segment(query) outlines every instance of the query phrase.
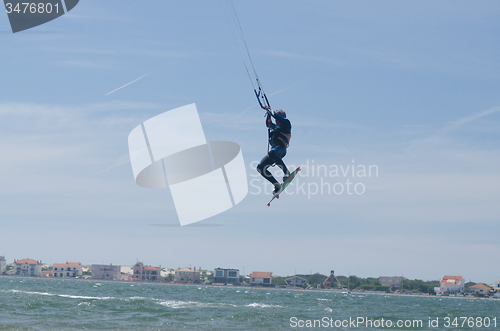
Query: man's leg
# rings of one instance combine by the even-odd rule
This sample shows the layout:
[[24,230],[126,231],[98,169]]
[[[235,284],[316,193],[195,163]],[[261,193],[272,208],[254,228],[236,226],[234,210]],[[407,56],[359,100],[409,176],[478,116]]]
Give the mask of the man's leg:
[[281,147],[276,147],[272,149],[269,153],[269,155],[274,163],[275,163],[280,167],[284,174],[284,177],[288,177],[290,174],[289,170],[287,168],[282,159],[286,154],[286,148],[283,146],[279,146]]
[[257,167],[257,171],[266,179],[270,182],[276,187],[276,184],[280,185],[277,181],[268,170],[268,169],[274,162],[268,153],[261,161],[258,165]]

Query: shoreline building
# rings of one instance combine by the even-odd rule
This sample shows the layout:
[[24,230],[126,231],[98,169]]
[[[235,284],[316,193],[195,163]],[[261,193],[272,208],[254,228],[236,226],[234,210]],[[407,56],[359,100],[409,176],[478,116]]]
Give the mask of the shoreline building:
[[252,272],[251,276],[250,277],[250,285],[256,285],[271,286],[272,280],[272,272]]
[[114,265],[110,264],[108,265],[104,265],[92,264],[91,273],[91,275],[92,279],[113,280],[117,280],[121,279],[121,266],[119,265]]
[[52,275],[54,277],[73,277],[82,276],[82,264],[79,262],[68,262],[61,264],[57,263],[53,264]]
[[469,293],[476,293],[479,295],[481,295],[488,296],[489,294],[493,289],[490,287],[481,283],[478,283],[468,288]]
[[132,280],[137,281],[160,281],[160,279],[161,265],[159,268],[151,266],[145,266],[142,262],[138,262],[134,265],[133,270],[133,275]]
[[0,256],[0,275],[2,275],[5,271],[6,273],[6,261],[5,256]]
[[27,259],[18,260],[14,260],[14,273],[17,275],[24,276],[28,276],[41,277],[42,275],[42,269],[43,265],[40,261],[36,261],[32,259],[26,258]]
[[197,272],[196,267],[192,268],[188,267],[184,268],[177,267],[179,268],[175,271],[175,281],[180,282],[187,282],[198,283],[200,282],[200,278],[201,268],[199,268]]
[[219,283],[227,285],[227,284],[240,285],[239,274],[239,269],[231,269],[218,268],[214,269],[214,283]]
[[381,276],[380,275],[379,280],[380,285],[385,286],[387,286],[392,289],[400,289],[402,282],[403,284],[404,278],[401,276],[392,276],[394,277],[386,276]]
[[330,287],[333,288],[338,287],[339,289],[342,288],[342,285],[337,278],[334,273],[334,270],[331,270],[330,274],[327,278],[322,284],[323,287],[326,288]]
[[462,293],[464,292],[465,284],[465,279],[461,276],[453,276],[445,275],[440,282],[440,287],[434,289],[438,289],[439,293],[435,293],[438,294],[443,294],[447,292],[455,292]]
[[301,277],[295,275],[295,276],[285,279],[287,286],[291,286],[302,287],[307,283],[307,280]]
[[496,298],[500,298],[500,281],[496,281],[494,285],[493,286],[493,297]]

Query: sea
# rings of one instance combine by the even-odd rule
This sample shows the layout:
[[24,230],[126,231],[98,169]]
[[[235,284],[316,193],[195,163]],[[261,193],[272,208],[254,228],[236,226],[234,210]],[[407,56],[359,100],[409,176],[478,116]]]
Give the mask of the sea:
[[475,299],[413,295],[371,294],[360,292],[344,292],[325,290],[313,290],[176,284],[144,283],[113,281],[29,278],[0,276],[0,330],[311,330],[500,330],[500,299]]

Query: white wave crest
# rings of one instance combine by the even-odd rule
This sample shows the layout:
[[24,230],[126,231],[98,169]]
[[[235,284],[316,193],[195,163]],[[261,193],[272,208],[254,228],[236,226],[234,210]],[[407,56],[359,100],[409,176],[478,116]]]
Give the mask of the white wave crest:
[[[141,297],[130,297],[129,300],[146,300],[149,298]],[[154,300],[156,299],[151,299]]]
[[157,303],[160,304],[160,305],[175,309],[193,307],[199,307],[205,305],[198,302],[194,302],[188,301],[189,302],[170,300],[166,300],[168,301],[161,301]]
[[57,296],[66,298],[79,299],[90,299],[101,300],[105,300],[114,299],[114,297],[100,297],[86,296],[68,295],[61,295],[57,294]]
[[226,306],[237,307],[239,306],[233,304],[219,303],[208,303],[192,301],[182,301],[168,300],[164,301],[159,299],[151,299],[154,301],[159,301],[156,303],[166,307],[175,309],[184,308],[190,308],[197,307],[195,308],[214,307],[222,307]]
[[80,299],[89,299],[102,300],[115,299],[112,297],[102,297],[84,296],[70,295],[51,293],[45,292],[25,291],[15,290],[11,290],[11,292],[18,293],[30,294],[48,296],[56,296],[65,298]]
[[278,305],[267,304],[259,303],[252,303],[247,305],[246,306],[246,307],[259,308],[282,308],[282,306]]

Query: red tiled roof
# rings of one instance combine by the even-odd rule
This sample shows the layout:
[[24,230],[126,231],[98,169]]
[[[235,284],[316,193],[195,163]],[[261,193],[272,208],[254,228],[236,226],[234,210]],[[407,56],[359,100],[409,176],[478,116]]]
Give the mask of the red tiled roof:
[[159,270],[159,268],[151,266],[145,266],[144,265],[143,270]]
[[41,263],[40,263],[32,259],[26,258],[28,259],[24,259],[16,261],[15,264],[43,264]]
[[65,262],[67,263],[59,264],[57,263],[53,264],[53,267],[77,267],[81,266],[81,263],[77,262]]
[[251,277],[252,278],[272,278],[272,272],[252,272]]
[[440,282],[440,283],[445,284],[449,284],[453,283],[454,284],[458,284],[462,282],[463,278],[462,276],[447,276],[445,275]]
[[479,283],[469,287],[469,289],[489,289],[487,290],[491,289],[490,287],[481,283]]

